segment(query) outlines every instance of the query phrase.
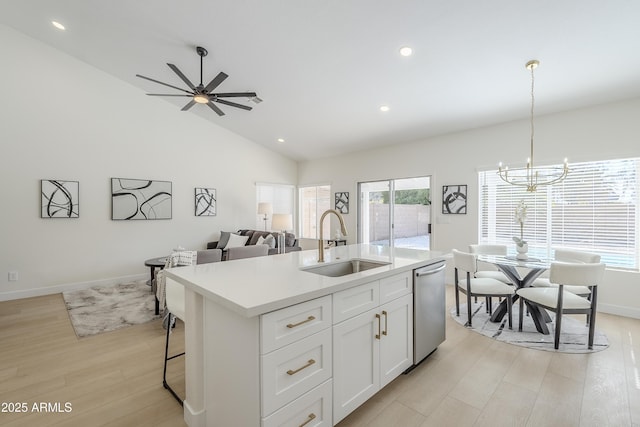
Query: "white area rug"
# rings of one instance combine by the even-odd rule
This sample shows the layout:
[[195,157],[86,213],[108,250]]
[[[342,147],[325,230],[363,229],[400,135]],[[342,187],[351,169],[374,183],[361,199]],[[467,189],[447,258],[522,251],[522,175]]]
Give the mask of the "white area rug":
[[124,327],[148,322],[161,316],[155,314],[155,300],[150,288],[145,281],[134,282],[103,287],[99,287],[63,292],[63,297],[73,326],[78,337],[84,337],[100,333],[116,330]]
[[[582,320],[564,315],[562,320],[559,350],[554,350],[554,344],[555,322],[547,323],[550,335],[544,335],[538,332],[530,316],[524,315],[522,332],[518,332],[519,303],[513,303],[513,330],[508,330],[508,318],[506,314],[500,323],[491,322],[485,308],[484,298],[478,298],[478,303],[472,303],[472,330],[491,338],[519,346],[548,351],[572,353],[587,353],[600,351],[605,349],[609,346],[607,337],[597,329],[597,317],[593,350],[589,350],[587,346],[588,338],[588,328],[585,322],[586,316],[578,316]],[[458,323],[464,327],[467,322],[467,312],[466,303],[460,303],[460,317],[456,316],[455,305],[451,310],[451,316]],[[494,299],[492,309],[496,309],[499,300]],[[552,320],[556,319],[554,313],[549,313]]]

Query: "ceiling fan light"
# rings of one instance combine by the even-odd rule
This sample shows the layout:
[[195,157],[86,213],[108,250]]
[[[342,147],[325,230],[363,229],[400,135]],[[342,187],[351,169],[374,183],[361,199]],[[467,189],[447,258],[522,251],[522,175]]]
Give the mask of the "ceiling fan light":
[[207,95],[201,94],[196,94],[195,96],[194,94],[193,100],[197,103],[201,104],[205,104],[209,102],[209,98]]

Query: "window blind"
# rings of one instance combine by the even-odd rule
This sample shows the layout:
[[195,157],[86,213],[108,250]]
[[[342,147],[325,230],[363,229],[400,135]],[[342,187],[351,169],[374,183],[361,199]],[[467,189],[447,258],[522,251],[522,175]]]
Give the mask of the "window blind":
[[523,238],[527,241],[530,255],[552,258],[554,248],[563,248],[588,251],[600,254],[603,262],[609,266],[638,270],[639,261],[638,232],[639,214],[638,210],[640,158],[578,163],[571,163],[569,175],[561,183],[539,187],[536,192],[528,193],[526,189],[508,184],[501,180],[496,170],[479,172],[480,204],[479,243],[508,244],[514,251],[513,236],[520,237],[520,226],[515,220],[515,208],[522,199],[527,206],[528,217],[523,229]]

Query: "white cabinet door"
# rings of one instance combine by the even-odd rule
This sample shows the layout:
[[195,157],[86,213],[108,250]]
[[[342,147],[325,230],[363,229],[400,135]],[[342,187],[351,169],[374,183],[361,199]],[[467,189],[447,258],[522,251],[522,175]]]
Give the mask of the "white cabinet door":
[[380,327],[380,319],[375,316],[380,313],[377,307],[334,326],[333,331],[333,373],[334,377],[333,400],[333,423],[336,424],[352,411],[371,397],[379,390],[380,378],[379,351],[380,340],[376,338]]
[[380,307],[382,331],[380,345],[380,387],[383,387],[394,379],[413,364],[413,301],[412,294],[408,294]]

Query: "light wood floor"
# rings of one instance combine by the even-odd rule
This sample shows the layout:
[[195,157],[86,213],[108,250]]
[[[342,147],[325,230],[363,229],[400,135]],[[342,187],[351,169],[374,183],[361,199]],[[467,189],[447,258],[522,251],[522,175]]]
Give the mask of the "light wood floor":
[[[606,333],[611,346],[606,350],[591,354],[568,354],[531,350],[497,342],[467,330],[447,316],[447,339],[434,354],[408,375],[402,375],[340,423],[340,427],[364,426],[397,427],[422,426],[640,426],[640,360],[640,321],[599,313],[596,326]],[[157,321],[83,339],[76,338],[60,294],[0,303],[0,402],[26,402],[28,413],[0,413],[0,426],[184,426],[182,408],[161,385],[165,332]],[[41,413],[32,411],[32,405],[41,402],[73,405],[69,413]],[[180,394],[184,394],[183,366],[180,359],[173,362],[169,378]],[[183,344],[183,331],[180,322],[172,337],[177,352]],[[452,305],[452,291],[448,289],[448,306]]]

